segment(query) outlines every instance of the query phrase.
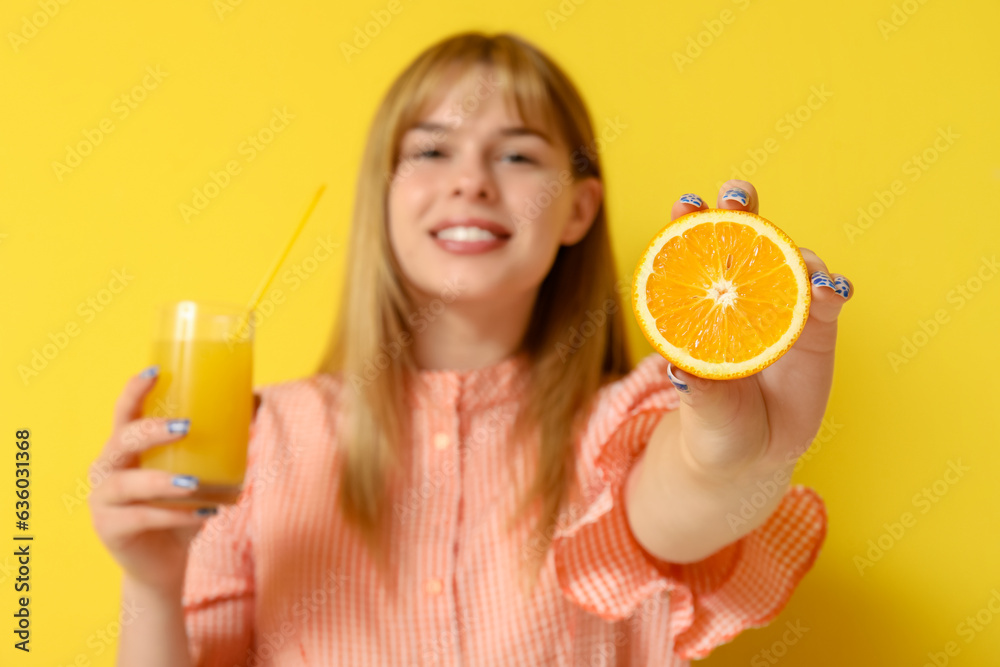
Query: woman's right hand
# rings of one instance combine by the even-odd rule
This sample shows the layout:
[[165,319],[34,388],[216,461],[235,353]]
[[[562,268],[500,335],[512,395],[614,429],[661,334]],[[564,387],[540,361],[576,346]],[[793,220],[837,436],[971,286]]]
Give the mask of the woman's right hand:
[[175,485],[176,475],[165,471],[139,468],[139,452],[184,437],[184,433],[169,433],[167,418],[141,417],[143,399],[158,379],[137,374],[129,380],[115,405],[113,431],[100,454],[90,467],[91,480],[97,480],[88,498],[93,525],[102,542],[123,569],[124,575],[136,584],[168,596],[181,596],[190,543],[208,517],[199,515],[192,509],[167,509],[148,505],[143,502],[156,498],[184,498],[192,494],[193,489]]

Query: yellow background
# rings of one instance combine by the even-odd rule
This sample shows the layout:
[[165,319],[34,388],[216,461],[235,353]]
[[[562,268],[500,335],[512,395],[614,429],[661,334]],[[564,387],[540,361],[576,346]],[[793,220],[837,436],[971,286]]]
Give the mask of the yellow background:
[[[249,297],[321,182],[329,187],[288,262],[315,269],[304,281],[279,283],[287,300],[258,328],[255,385],[300,377],[312,371],[333,321],[358,162],[372,112],[390,81],[420,50],[444,35],[469,28],[516,31],[548,52],[571,73],[589,104],[598,133],[613,119],[628,126],[604,148],[609,213],[620,274],[629,276],[642,248],[669,219],[670,204],[683,192],[699,193],[713,205],[720,182],[742,173],[759,188],[763,214],[856,283],[856,296],[842,314],[836,376],[827,416],[828,436],[795,477],[818,490],[829,506],[829,535],[817,562],[780,616],[766,628],[746,631],[703,663],[710,665],[770,664],[761,652],[777,645],[782,665],[921,665],[952,640],[960,650],[949,665],[986,665],[1000,660],[1000,615],[969,638],[957,626],[981,610],[1000,587],[1000,477],[997,340],[1000,282],[985,263],[1000,251],[1000,135],[997,131],[1000,5],[995,2],[727,0],[691,3],[514,0],[486,3],[401,0],[401,9],[349,63],[340,49],[388,2],[319,3],[234,0],[224,13],[210,0],[176,3],[70,0],[47,19],[38,0],[7,0],[0,11],[0,254],[2,323],[0,525],[0,663],[10,665],[112,664],[118,609],[118,569],[92,531],[85,495],[85,471],[109,434],[112,406],[126,379],[147,364],[154,305],[177,297],[241,302]],[[13,432],[24,426],[33,431],[32,653],[12,649]],[[203,211],[186,223],[179,208],[233,159],[242,169]],[[36,377],[22,378],[17,369],[72,323],[80,329]],[[59,175],[52,166],[104,121],[114,127],[77,167]],[[275,108],[295,116],[251,160],[240,144],[269,124]],[[125,117],[119,98],[141,85],[149,67],[164,74]],[[888,550],[861,573],[856,563],[880,537]],[[914,496],[935,483],[946,492],[932,505],[915,504]],[[897,540],[885,532],[906,511],[916,519]],[[897,180],[893,201],[861,228],[858,208],[878,213],[879,196],[887,202]],[[787,622],[808,629],[794,644],[781,645]],[[969,468],[953,485],[943,481],[951,460]],[[337,247],[329,259],[311,264],[322,238]],[[106,292],[115,270],[131,276],[117,295]],[[630,317],[638,359],[651,351]],[[80,303],[114,296],[92,315]],[[911,159],[926,153],[925,171]]]

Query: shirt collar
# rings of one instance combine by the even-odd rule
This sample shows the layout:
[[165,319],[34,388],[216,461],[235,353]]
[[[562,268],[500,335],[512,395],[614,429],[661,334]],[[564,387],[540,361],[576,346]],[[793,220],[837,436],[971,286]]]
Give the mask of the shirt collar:
[[429,369],[419,370],[415,373],[409,397],[411,404],[421,407],[448,408],[463,411],[484,409],[519,399],[528,384],[530,366],[528,354],[522,351],[509,356],[489,366],[471,370]]

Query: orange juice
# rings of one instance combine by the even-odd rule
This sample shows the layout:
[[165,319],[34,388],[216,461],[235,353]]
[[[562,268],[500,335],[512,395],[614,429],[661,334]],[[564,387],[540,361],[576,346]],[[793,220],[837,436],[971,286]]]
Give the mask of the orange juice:
[[[249,337],[221,339],[220,332],[233,327],[220,325],[219,321],[234,322],[235,318],[227,314],[208,313],[206,305],[189,303],[188,322],[179,314],[175,317],[168,313],[169,327],[159,331],[171,336],[154,341],[152,363],[159,365],[159,376],[144,401],[143,416],[190,419],[190,431],[177,440],[151,448],[140,454],[141,466],[198,477],[200,487],[186,500],[153,503],[163,506],[205,505],[235,502],[242,487],[246,467],[247,447],[253,408],[252,379],[252,342]],[[214,322],[209,332],[202,320]],[[191,323],[200,318],[196,327]]]

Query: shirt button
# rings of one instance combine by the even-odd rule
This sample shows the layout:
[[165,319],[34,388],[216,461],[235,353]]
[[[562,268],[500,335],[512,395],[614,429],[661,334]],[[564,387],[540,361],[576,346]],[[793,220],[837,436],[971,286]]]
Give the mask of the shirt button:
[[439,594],[443,589],[443,585],[441,579],[429,579],[426,584],[426,589],[427,593],[432,594]]
[[447,433],[436,433],[433,438],[434,446],[437,450],[442,450],[448,447],[450,443],[450,439]]

